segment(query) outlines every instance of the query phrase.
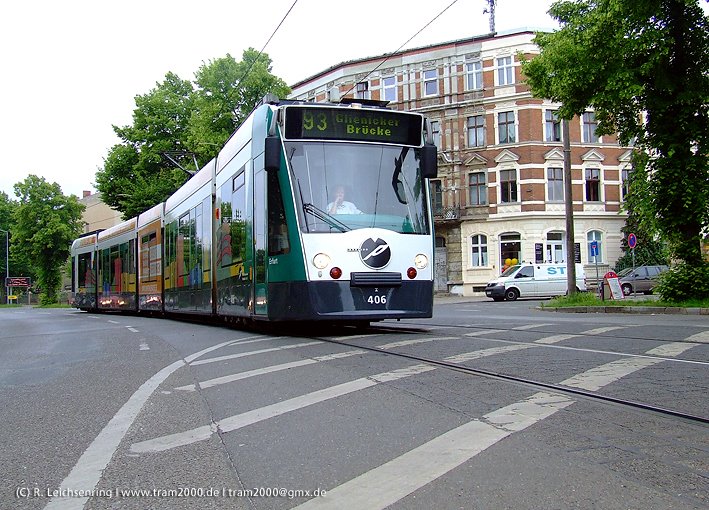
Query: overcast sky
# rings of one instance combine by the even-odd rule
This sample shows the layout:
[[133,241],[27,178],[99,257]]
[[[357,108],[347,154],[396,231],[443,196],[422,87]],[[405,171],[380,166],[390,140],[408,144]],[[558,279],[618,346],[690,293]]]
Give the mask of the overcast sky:
[[[262,48],[295,0],[203,0],[199,1],[173,0],[27,0],[3,3],[0,33],[0,57],[4,71],[0,83],[1,98],[0,135],[2,150],[0,164],[0,189],[14,199],[13,185],[32,173],[59,184],[65,194],[81,195],[83,190],[94,190],[95,172],[101,167],[110,147],[118,142],[111,126],[131,124],[135,96],[147,93],[171,71],[190,81],[202,63],[230,54],[239,60],[246,47]],[[342,61],[393,52],[444,9],[453,0],[359,0],[355,2],[299,0],[265,49],[273,61],[273,73],[292,84]],[[487,0],[459,0],[405,47],[414,47],[488,33]],[[497,0],[496,27],[499,32],[522,28],[553,29],[557,25],[546,13],[552,0]]]

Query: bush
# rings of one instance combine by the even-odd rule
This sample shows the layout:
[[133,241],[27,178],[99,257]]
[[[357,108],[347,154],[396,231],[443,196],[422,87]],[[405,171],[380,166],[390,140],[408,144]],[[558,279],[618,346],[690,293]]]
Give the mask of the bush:
[[709,296],[709,263],[705,262],[696,265],[692,265],[682,262],[673,266],[667,271],[661,274],[659,278],[659,282],[653,291],[658,293],[663,300],[670,302],[681,302],[691,300],[706,300]]

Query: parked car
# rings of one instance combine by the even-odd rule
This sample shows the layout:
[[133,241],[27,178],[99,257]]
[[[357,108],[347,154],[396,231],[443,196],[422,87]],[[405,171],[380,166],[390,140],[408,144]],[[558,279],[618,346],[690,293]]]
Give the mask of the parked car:
[[[510,267],[498,278],[488,283],[485,290],[486,296],[496,301],[508,300],[513,301],[520,297],[541,297],[566,295],[568,288],[566,269],[566,264],[518,264]],[[576,289],[580,291],[586,291],[584,270],[582,264],[576,264]]]
[[665,265],[649,265],[633,268],[628,268],[618,273],[620,285],[624,295],[627,296],[633,293],[641,292],[647,294],[651,294],[653,289],[657,283],[657,279],[660,274],[669,268]]

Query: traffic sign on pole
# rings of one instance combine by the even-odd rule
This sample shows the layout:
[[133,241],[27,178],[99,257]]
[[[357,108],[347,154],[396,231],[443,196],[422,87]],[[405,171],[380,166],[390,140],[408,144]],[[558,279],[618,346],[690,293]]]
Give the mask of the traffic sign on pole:
[[635,234],[633,233],[629,233],[628,236],[627,240],[629,248],[633,249],[636,247],[637,243],[637,239]]

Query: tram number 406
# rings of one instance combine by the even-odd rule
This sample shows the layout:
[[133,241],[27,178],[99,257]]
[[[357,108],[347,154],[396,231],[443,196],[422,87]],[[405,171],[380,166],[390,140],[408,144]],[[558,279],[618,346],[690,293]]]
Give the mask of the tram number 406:
[[369,304],[378,305],[383,305],[387,303],[387,299],[386,295],[369,295],[366,300]]

